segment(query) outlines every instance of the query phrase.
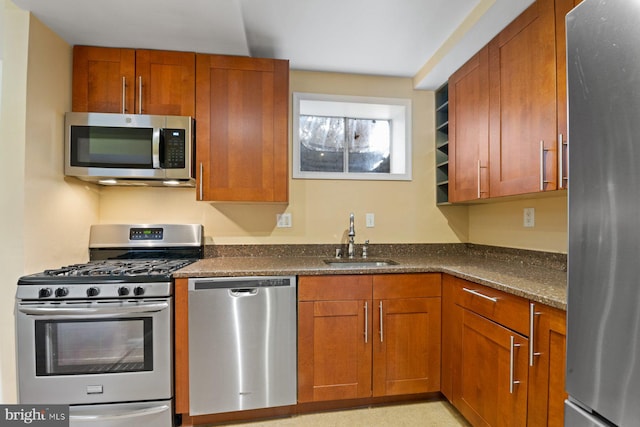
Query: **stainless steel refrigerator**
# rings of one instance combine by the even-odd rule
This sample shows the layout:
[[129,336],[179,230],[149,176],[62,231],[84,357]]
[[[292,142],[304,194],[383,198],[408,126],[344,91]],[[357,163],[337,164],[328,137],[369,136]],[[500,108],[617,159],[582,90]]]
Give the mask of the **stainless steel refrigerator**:
[[569,108],[569,228],[568,273],[567,389],[570,396],[565,405],[565,426],[640,426],[640,0],[586,0],[567,15],[567,61]]

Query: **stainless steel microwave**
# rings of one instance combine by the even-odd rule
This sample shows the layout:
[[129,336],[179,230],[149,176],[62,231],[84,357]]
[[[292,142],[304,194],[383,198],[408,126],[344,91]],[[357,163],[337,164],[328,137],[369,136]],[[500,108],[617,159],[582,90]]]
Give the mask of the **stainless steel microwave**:
[[150,115],[70,112],[65,114],[65,175],[105,185],[182,186],[193,187],[195,183],[195,122],[191,117]]

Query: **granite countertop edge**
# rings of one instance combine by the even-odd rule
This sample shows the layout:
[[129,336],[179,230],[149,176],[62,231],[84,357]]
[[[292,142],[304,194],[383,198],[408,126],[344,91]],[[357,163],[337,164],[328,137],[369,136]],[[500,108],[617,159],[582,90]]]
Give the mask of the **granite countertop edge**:
[[174,278],[288,275],[344,275],[439,272],[447,274],[496,289],[562,310],[566,310],[566,271],[559,269],[527,264],[517,260],[502,260],[467,254],[441,255],[402,255],[388,257],[399,264],[380,267],[336,267],[328,265],[324,262],[328,257],[312,256],[247,256],[215,257],[202,259],[174,273]]

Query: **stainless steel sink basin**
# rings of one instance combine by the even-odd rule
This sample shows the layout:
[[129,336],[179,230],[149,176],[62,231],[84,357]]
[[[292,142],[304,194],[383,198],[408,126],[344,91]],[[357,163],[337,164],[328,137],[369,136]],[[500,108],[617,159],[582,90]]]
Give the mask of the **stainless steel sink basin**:
[[398,263],[392,260],[384,259],[327,259],[323,261],[329,266],[339,268],[360,268],[383,267],[397,265]]

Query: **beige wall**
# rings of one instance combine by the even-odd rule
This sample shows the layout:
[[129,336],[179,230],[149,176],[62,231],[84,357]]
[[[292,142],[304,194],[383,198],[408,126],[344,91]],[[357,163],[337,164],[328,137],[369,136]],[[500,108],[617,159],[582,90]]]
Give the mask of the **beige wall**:
[[24,274],[36,272],[53,266],[87,260],[86,250],[89,225],[98,221],[99,192],[74,180],[65,181],[63,177],[62,144],[63,113],[70,109],[71,93],[71,47],[30,14],[18,9],[10,1],[6,0],[0,5],[4,8],[3,37],[3,71],[0,128],[0,205],[2,209],[0,259],[2,274],[0,289],[5,297],[0,300],[0,382],[0,403],[11,403],[17,400],[14,349],[14,299],[17,279]]
[[[567,253],[567,195],[565,190],[542,197],[516,200],[503,202],[495,201],[485,204],[469,206],[469,242],[489,245],[563,253]],[[535,225],[532,229],[523,227],[524,215],[524,208],[535,208]]]

